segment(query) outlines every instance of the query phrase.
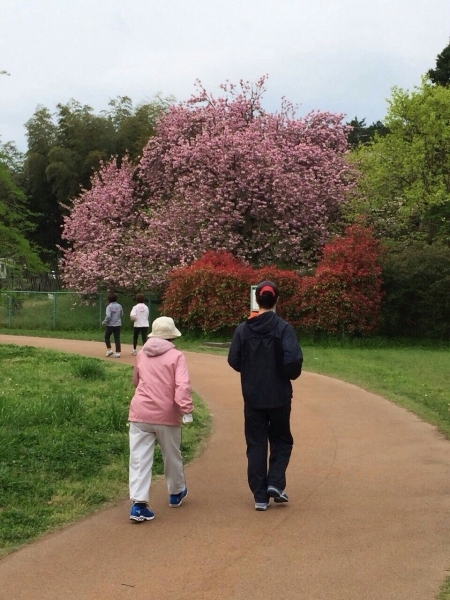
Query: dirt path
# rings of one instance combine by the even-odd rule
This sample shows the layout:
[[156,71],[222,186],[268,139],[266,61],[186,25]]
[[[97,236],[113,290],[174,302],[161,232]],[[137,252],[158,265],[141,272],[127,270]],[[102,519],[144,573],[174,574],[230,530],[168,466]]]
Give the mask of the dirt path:
[[[274,600],[433,600],[450,566],[450,443],[442,438],[435,429],[404,410],[375,395],[328,377],[305,373],[295,382],[292,424],[295,446],[288,474],[289,505],[271,506],[267,513],[256,512],[247,486],[242,407],[238,376],[228,366],[224,357],[186,353],[194,389],[204,398],[212,411],[214,427],[208,446],[200,458],[186,468],[189,496],[179,509],[168,508],[165,481],[153,484],[150,503],[157,516],[153,522],[136,525],[130,524],[128,499],[45,538],[0,560],[0,599],[5,600],[173,600]],[[0,343],[25,343],[103,358],[104,344],[91,342],[0,336]],[[133,364],[128,345],[124,347],[122,362]]]

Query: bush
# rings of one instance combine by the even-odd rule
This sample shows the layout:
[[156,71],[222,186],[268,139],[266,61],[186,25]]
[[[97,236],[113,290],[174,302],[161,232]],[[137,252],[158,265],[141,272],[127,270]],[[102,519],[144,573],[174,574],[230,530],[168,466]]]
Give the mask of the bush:
[[300,296],[301,300],[300,312],[302,316],[300,322],[303,328],[314,333],[319,332],[335,335],[368,335],[376,332],[380,324],[382,294],[381,289],[381,274],[380,259],[383,253],[380,242],[374,238],[370,229],[359,226],[351,226],[345,231],[345,235],[324,246],[322,258],[314,275],[302,279]]
[[249,286],[251,269],[244,263],[234,258],[230,253],[209,251],[200,259],[191,263],[188,267],[176,270],[169,276],[169,284],[163,297],[163,302],[160,309],[160,313],[170,315],[181,326],[195,331],[210,332],[229,331],[248,316],[249,298]]
[[440,245],[422,246],[416,245],[397,252],[391,251],[386,257],[383,264],[383,276],[385,300],[383,311],[384,322],[383,326],[385,335],[395,336],[432,337],[446,340],[450,339],[450,248]]
[[277,313],[293,325],[315,333],[365,335],[375,332],[379,326],[381,299],[381,268],[378,264],[382,252],[380,243],[373,238],[371,230],[358,226],[348,227],[345,237],[338,238],[324,247],[322,258],[314,276],[301,278],[294,272],[268,266],[255,270],[226,252],[209,252],[189,266],[173,272],[161,306],[162,312],[173,317],[181,326],[204,332],[229,332],[249,315],[249,292],[250,286],[266,279],[272,280],[280,288],[280,297],[277,306]]

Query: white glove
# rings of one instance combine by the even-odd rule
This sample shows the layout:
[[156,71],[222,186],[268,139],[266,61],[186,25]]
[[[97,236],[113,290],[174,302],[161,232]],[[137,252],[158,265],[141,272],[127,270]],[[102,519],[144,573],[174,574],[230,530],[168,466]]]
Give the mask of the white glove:
[[193,421],[193,417],[192,413],[187,413],[189,414],[183,414],[182,419],[182,423],[192,423]]

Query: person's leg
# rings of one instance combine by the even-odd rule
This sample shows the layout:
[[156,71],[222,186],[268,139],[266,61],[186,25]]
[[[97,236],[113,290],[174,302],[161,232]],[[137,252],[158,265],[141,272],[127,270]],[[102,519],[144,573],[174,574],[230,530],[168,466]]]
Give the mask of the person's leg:
[[142,341],[142,345],[144,345],[147,340],[148,331],[148,327],[142,327],[141,329]]
[[181,426],[175,426],[155,425],[155,430],[158,441],[160,445],[164,466],[164,470],[168,491],[170,495],[176,495],[184,491],[186,484],[183,466],[183,462],[180,449],[181,443]]
[[293,445],[293,440],[290,428],[290,421],[291,403],[270,410],[269,416],[270,420],[269,429],[269,436],[270,452],[267,484],[273,486],[282,491],[286,486],[286,471],[292,451]]
[[134,327],[133,336],[133,350],[136,350],[138,341],[139,333],[140,328],[136,327]]
[[151,483],[153,462],[156,437],[151,425],[142,423],[137,424],[131,422],[129,428],[129,442],[130,446],[129,469],[129,487],[130,499],[136,503],[148,503],[149,497],[149,490]]
[[106,326],[105,331],[104,339],[106,346],[108,350],[111,350],[111,345],[110,341],[111,335],[113,331],[113,328],[109,326]]
[[120,353],[121,351],[121,347],[120,336],[121,326],[117,326],[113,328],[113,333],[116,351],[116,353]]
[[263,503],[268,501],[267,488],[267,465],[268,443],[268,418],[265,410],[254,409],[244,405],[245,427],[245,434],[247,449],[248,468],[247,470],[249,486],[254,495],[255,502]]

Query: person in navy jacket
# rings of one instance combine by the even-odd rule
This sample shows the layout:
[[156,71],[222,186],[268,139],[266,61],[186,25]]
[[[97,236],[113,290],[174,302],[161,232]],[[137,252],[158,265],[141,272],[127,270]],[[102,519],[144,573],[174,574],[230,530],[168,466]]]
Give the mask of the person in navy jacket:
[[256,300],[260,312],[239,325],[234,332],[228,356],[228,364],[241,375],[241,384],[244,403],[245,433],[248,463],[248,482],[255,499],[255,509],[262,511],[267,509],[272,497],[275,503],[288,503],[288,497],[285,491],[286,483],[286,472],[293,446],[293,440],[290,428],[290,418],[292,394],[291,380],[297,379],[301,373],[303,357],[295,331],[291,325],[276,315],[275,309],[279,294],[277,286],[272,281],[263,281],[256,288]]

